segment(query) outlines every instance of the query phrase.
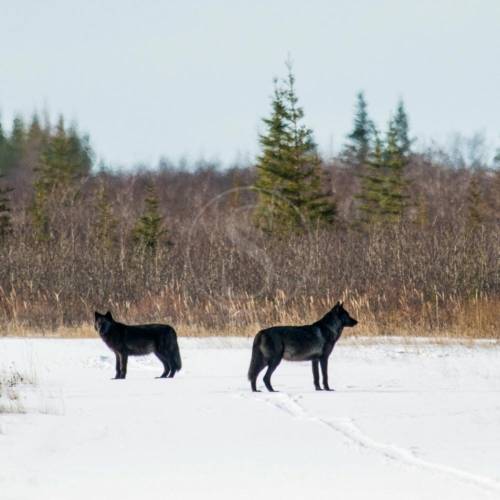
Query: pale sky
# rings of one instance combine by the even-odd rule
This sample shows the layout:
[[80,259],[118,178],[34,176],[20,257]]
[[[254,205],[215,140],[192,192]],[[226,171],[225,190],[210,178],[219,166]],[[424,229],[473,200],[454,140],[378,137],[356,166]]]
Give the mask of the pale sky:
[[454,132],[484,132],[492,145],[500,146],[500,0],[140,0],[88,0],[79,2],[64,0],[0,0],[0,107],[6,129],[17,112],[29,119],[34,110],[48,109],[54,121],[59,113],[78,122],[80,130],[88,132],[96,154],[113,165],[131,166],[140,162],[155,164],[162,155],[178,162],[179,158],[233,161],[238,155],[252,159],[258,150],[258,132],[262,130],[261,118],[269,115],[274,76],[286,76],[285,61],[289,52],[293,60],[299,98],[319,146],[325,154],[338,150],[352,125],[356,93],[364,89],[371,117],[383,129],[401,96],[404,100],[414,135],[442,139]]

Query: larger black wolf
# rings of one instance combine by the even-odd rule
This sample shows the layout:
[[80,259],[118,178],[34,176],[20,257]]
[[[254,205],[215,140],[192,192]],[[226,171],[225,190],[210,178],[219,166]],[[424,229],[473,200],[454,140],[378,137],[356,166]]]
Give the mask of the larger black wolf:
[[104,342],[116,354],[116,374],[115,379],[126,379],[128,355],[139,356],[154,353],[162,363],[164,367],[164,373],[158,378],[173,378],[176,372],[182,368],[181,359],[175,330],[170,325],[156,324],[131,326],[116,322],[109,311],[104,315],[95,312],[95,328]]
[[354,327],[358,322],[350,316],[339,301],[323,318],[311,325],[299,326],[280,326],[261,330],[256,336],[253,343],[252,356],[248,376],[251,383],[252,391],[257,391],[256,382],[259,373],[267,366],[267,370],[263,380],[268,390],[274,392],[271,382],[271,375],[283,359],[291,361],[312,361],[312,367],[315,390],[321,390],[319,382],[319,365],[321,365],[324,389],[330,391],[328,380],[328,359],[345,326]]

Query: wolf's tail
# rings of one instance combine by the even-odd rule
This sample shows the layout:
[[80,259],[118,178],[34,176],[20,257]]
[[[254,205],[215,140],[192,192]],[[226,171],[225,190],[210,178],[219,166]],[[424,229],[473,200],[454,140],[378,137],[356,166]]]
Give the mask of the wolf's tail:
[[259,332],[254,339],[252,350],[252,355],[249,369],[248,374],[248,379],[251,381],[255,380],[259,373],[261,369],[263,358],[261,350],[262,332]]
[[173,353],[172,354],[172,359],[176,366],[175,365],[175,370],[177,371],[181,370],[182,366],[182,364],[179,347],[176,341],[176,345]]

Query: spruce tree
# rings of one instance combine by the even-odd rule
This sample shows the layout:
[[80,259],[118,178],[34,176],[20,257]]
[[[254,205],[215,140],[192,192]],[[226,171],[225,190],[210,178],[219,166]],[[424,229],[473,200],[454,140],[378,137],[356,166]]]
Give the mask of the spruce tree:
[[403,100],[401,99],[398,104],[396,115],[394,119],[394,126],[396,133],[396,143],[400,151],[400,154],[404,156],[407,159],[411,156],[411,147],[415,139],[410,139],[409,134],[409,122],[404,106]]
[[254,215],[254,223],[264,231],[278,235],[303,229],[305,223],[316,226],[333,223],[336,212],[336,203],[323,191],[324,179],[320,164],[320,160],[311,130],[303,126],[304,110],[298,104],[298,99],[295,88],[295,79],[288,61],[288,76],[281,87],[275,79],[271,118],[263,119],[268,133],[260,136],[261,152],[256,165],[258,176],[253,188],[259,193],[259,202]]
[[148,195],[145,200],[146,207],[144,214],[137,219],[133,232],[133,241],[138,245],[154,251],[162,244],[171,244],[168,240],[168,231],[160,228],[164,219],[159,213],[159,203],[154,194],[154,185],[147,183]]
[[499,147],[496,152],[495,156],[493,160],[493,167],[497,169],[500,169],[500,147]]
[[40,172],[40,177],[39,181],[50,191],[65,186],[70,186],[83,176],[88,173],[88,165],[82,162],[82,155],[77,141],[73,132],[67,133],[62,116],[58,122],[55,135],[51,137],[48,149],[41,155],[41,159],[43,166]]
[[[7,194],[13,190],[10,188],[0,188],[0,242],[6,239],[8,235],[12,232],[12,226],[10,218],[11,207],[10,209],[9,205],[9,200]],[[5,177],[0,174],[0,178]]]
[[10,146],[7,138],[3,129],[2,121],[0,116],[0,175],[1,175],[7,172],[8,168],[9,146]]
[[26,151],[27,141],[27,135],[26,126],[21,116],[19,115],[14,118],[9,142],[10,144],[11,153],[9,169],[18,169],[21,165],[21,163]]
[[395,223],[401,219],[407,206],[406,200],[408,197],[405,193],[405,187],[412,181],[403,179],[404,173],[404,169],[408,162],[398,143],[398,131],[395,120],[391,120],[387,134],[386,147],[384,153],[385,159],[384,166],[388,171],[386,184],[382,204],[383,206],[382,211],[387,222]]
[[368,118],[367,104],[363,92],[359,92],[357,96],[356,113],[354,122],[353,131],[347,136],[350,142],[345,148],[345,152],[348,157],[355,160],[360,163],[364,163],[368,158],[372,149],[373,140],[376,133],[375,127],[373,121]]
[[109,201],[106,188],[104,185],[97,189],[95,195],[96,201],[97,219],[94,227],[96,240],[101,247],[110,249],[116,242],[117,238],[116,230],[118,226],[118,221],[113,216],[112,211],[114,203]]
[[51,196],[56,196],[56,201],[64,206],[69,203],[68,194],[77,181],[88,171],[87,165],[83,163],[79,146],[72,133],[67,134],[62,116],[57,124],[56,133],[51,138],[47,149],[41,156],[42,167],[38,169],[38,177],[34,183],[34,199],[29,208],[34,229],[38,240],[43,241],[50,239],[49,216],[49,210],[48,201]]
[[359,175],[362,179],[361,186],[361,194],[356,196],[361,202],[358,208],[363,214],[359,222],[370,224],[382,222],[383,213],[383,201],[387,189],[386,185],[387,181],[385,174],[385,168],[383,154],[383,146],[378,136],[375,140],[375,146],[373,151],[365,162],[366,168],[366,173]]
[[358,208],[364,215],[358,222],[367,223],[395,224],[401,219],[407,206],[405,188],[411,182],[404,179],[404,169],[408,162],[399,147],[397,141],[397,132],[394,120],[390,120],[386,141],[384,145],[376,137],[374,150],[365,162],[366,170],[362,176],[361,193],[356,197],[362,201]]

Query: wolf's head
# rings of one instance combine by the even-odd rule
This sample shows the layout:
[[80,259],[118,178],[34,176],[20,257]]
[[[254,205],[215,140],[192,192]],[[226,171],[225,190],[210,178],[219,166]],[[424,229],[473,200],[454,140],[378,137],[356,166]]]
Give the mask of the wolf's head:
[[94,326],[97,332],[101,335],[108,333],[114,321],[110,312],[108,311],[105,315],[101,314],[96,311],[95,314]]
[[358,321],[351,317],[347,311],[343,308],[343,303],[338,302],[331,311],[332,315],[340,319],[342,326],[347,327],[353,327],[357,325]]

